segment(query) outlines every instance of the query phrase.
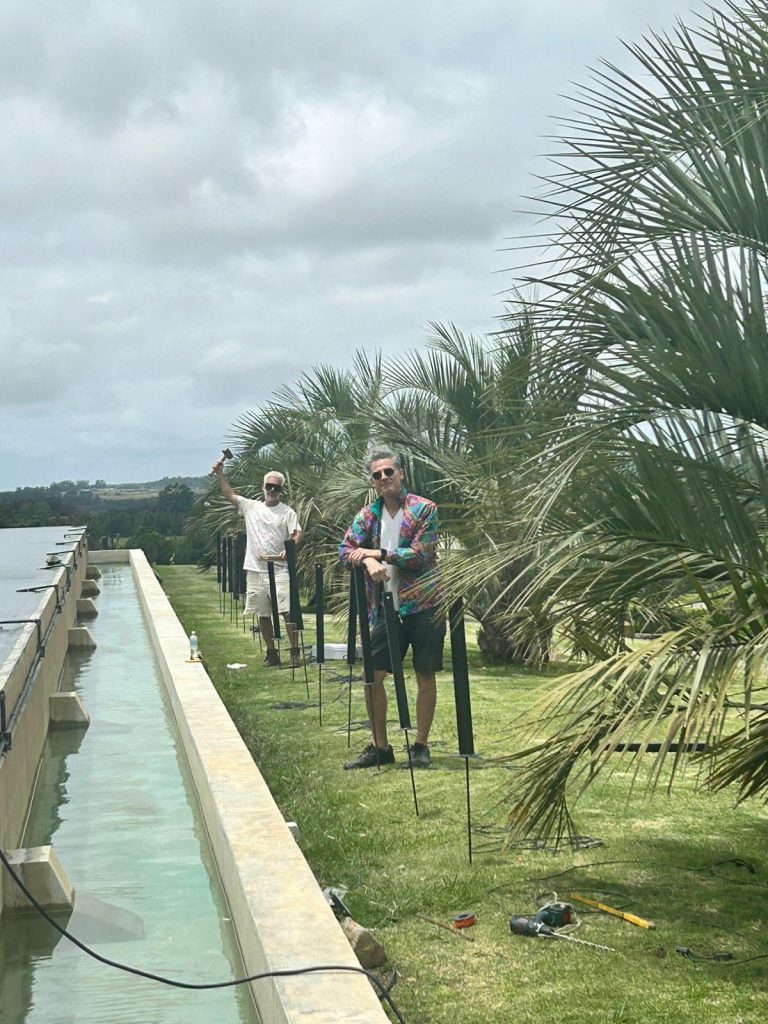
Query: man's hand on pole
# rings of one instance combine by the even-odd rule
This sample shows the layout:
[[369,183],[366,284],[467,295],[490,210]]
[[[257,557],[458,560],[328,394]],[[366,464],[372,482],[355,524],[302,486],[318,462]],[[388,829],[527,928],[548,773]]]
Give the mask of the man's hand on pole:
[[353,550],[348,557],[348,561],[350,565],[355,566],[364,562],[366,558],[374,558],[378,559],[381,553],[377,550],[360,547]]
[[371,580],[375,583],[380,582],[385,582],[389,580],[389,573],[386,565],[375,559],[368,557],[363,563],[366,571]]

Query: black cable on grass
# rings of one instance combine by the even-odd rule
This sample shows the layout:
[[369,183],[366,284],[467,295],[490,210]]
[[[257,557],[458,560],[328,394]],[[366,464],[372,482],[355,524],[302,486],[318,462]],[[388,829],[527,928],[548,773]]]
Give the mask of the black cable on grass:
[[726,967],[744,964],[754,961],[768,958],[768,953],[756,955],[751,957],[735,960],[731,952],[727,952],[708,954],[699,954],[687,947],[681,946],[676,946],[675,951],[692,962],[700,964],[714,965]]
[[709,866],[710,873],[716,877],[737,885],[752,885],[760,887],[767,887],[768,883],[747,879],[738,879],[715,870],[719,867],[730,864],[747,871],[752,875],[756,875],[756,868],[751,863],[740,858],[728,858],[723,860],[715,862]]
[[[318,702],[296,701],[278,701],[269,706],[275,710],[301,710],[315,708],[319,707]],[[340,701],[342,696],[346,694],[346,685],[332,698],[321,703],[324,708]],[[346,725],[343,730],[346,732]]]
[[[756,874],[756,869],[750,862],[737,858],[726,858],[726,859],[699,866],[685,865],[668,865],[666,869],[700,873],[707,870],[716,877],[736,885],[751,885],[764,888],[768,887],[768,883],[734,878],[714,870],[726,864],[733,864],[748,871],[752,874]],[[539,881],[546,882],[576,871],[599,867],[631,864],[635,865],[657,867],[655,863],[647,860],[625,859],[594,862],[576,865],[567,868],[562,871],[545,875],[529,876],[528,881]]]
[[366,732],[370,730],[370,724],[367,719],[342,724],[333,729],[333,731],[336,735],[340,734],[347,735],[348,732],[366,731]]
[[565,845],[570,846],[574,850],[590,849],[606,845],[605,841],[594,837],[578,835],[571,836],[567,841],[554,846],[547,845],[546,840],[533,837],[512,841],[508,840],[509,830],[507,826],[491,824],[475,823],[471,826],[473,834],[487,838],[486,842],[475,847],[477,852],[497,852],[501,850],[509,850],[554,853],[561,852]]
[[328,972],[355,973],[366,976],[377,990],[379,999],[385,1001],[400,1024],[405,1024],[404,1018],[393,1002],[389,993],[394,981],[386,985],[373,973],[361,967],[331,964],[273,970],[219,982],[194,983],[169,978],[113,960],[96,952],[58,923],[37,900],[11,865],[4,850],[0,849],[0,861],[13,880],[35,909],[51,927],[91,958],[105,965],[132,975],[172,987],[196,991],[229,988],[269,978],[298,976],[307,974]]

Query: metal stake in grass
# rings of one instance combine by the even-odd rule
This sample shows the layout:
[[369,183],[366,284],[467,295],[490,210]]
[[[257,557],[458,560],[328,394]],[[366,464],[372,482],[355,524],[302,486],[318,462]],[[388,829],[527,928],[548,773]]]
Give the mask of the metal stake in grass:
[[315,564],[315,607],[316,629],[316,657],[318,665],[318,698],[319,724],[322,725],[322,668],[325,661],[324,620],[324,579],[323,568],[321,564]]
[[419,813],[414,771],[411,759],[411,751],[408,731],[411,725],[400,646],[400,628],[399,615],[395,609],[393,595],[388,592],[383,595],[383,599],[389,651],[398,709],[399,724],[405,735],[407,754],[416,816],[419,817]]
[[252,614],[251,629],[252,639],[258,638],[259,648],[260,653],[262,653],[263,649],[260,625],[257,624],[257,615],[255,611]]
[[475,756],[470,695],[463,601],[460,597],[449,609],[449,622],[451,638],[451,653],[459,746],[459,755],[463,757],[465,764],[468,850],[469,863],[472,863],[471,811],[470,790],[469,758]]

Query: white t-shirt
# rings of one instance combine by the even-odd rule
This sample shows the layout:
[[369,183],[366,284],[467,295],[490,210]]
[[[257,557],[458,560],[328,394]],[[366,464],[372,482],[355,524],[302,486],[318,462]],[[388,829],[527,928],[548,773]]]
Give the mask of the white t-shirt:
[[[297,515],[293,509],[281,502],[273,506],[267,506],[265,502],[238,496],[238,512],[245,520],[247,543],[244,570],[267,572],[267,557],[279,557],[285,547],[285,543],[300,527]],[[287,574],[287,565],[285,561],[274,561],[275,576]]]
[[[403,517],[403,509],[401,509],[392,517],[384,505],[382,511],[380,544],[388,553],[394,551],[399,545],[400,533]],[[392,594],[395,609],[399,610],[400,603],[399,598],[399,581],[400,573],[399,568],[387,562],[389,578],[384,584],[384,589]]]

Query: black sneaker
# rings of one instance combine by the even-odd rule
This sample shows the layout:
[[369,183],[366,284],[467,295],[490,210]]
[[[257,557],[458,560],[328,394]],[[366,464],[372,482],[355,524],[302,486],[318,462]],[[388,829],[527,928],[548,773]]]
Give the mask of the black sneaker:
[[279,652],[275,649],[267,649],[265,658],[263,663],[264,667],[280,667],[280,657]]
[[351,761],[344,764],[344,769],[347,770],[367,768],[396,763],[391,744],[386,750],[377,747],[373,744],[369,744],[361,753],[358,757]]
[[428,745],[414,742],[410,749],[410,765],[414,768],[428,768],[430,765],[430,751]]

